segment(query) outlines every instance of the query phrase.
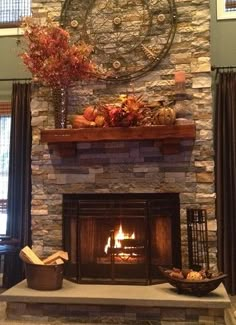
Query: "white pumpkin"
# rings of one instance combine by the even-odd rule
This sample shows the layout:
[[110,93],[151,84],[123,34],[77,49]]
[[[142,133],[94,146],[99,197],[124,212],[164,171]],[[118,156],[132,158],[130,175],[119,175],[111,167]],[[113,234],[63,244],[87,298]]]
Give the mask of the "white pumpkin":
[[158,109],[155,115],[155,121],[157,125],[173,125],[175,122],[176,118],[176,114],[174,109],[170,107],[162,107]]

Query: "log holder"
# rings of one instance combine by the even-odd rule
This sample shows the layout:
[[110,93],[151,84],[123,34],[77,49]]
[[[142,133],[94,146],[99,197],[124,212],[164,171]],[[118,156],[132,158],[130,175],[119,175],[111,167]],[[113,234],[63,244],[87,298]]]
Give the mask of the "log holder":
[[207,218],[207,213],[205,209],[201,209],[187,208],[187,224],[188,244],[189,264],[189,268],[198,271],[203,268],[205,269],[209,269],[209,260],[208,241]]

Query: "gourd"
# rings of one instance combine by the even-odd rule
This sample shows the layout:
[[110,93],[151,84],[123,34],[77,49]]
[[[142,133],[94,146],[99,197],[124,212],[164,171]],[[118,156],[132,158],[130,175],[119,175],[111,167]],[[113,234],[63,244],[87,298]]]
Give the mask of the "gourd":
[[98,114],[97,108],[96,108],[93,106],[87,106],[84,110],[83,115],[86,120],[90,121],[94,121],[96,117]]
[[157,110],[157,111],[154,118],[157,125],[173,125],[175,122],[176,118],[176,114],[174,109],[170,107],[162,107]]
[[203,277],[200,272],[194,271],[190,271],[187,275],[186,279],[189,280],[202,280],[203,278]]
[[96,124],[93,122],[89,121],[82,115],[75,115],[72,120],[71,122],[72,126],[72,128],[79,128],[90,127],[94,127]]

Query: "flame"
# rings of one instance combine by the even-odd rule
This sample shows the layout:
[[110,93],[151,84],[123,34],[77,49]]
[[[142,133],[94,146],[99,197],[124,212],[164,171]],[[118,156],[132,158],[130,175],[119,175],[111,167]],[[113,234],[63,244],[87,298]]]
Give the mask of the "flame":
[[[127,239],[135,239],[135,234],[133,231],[132,235],[125,233],[123,231],[121,223],[118,232],[115,233],[114,238],[114,248],[121,248],[122,246],[122,240]],[[104,252],[107,254],[108,250],[111,246],[111,237],[108,237],[107,243],[104,248]]]

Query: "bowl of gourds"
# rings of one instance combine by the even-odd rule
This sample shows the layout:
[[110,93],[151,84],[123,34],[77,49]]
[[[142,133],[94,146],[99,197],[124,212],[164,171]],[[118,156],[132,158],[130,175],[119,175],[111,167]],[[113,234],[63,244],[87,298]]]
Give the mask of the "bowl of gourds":
[[213,273],[213,272],[203,269],[199,271],[195,271],[191,269],[183,269],[175,268],[169,269],[159,266],[158,268],[160,272],[168,283],[177,289],[178,294],[189,294],[194,295],[199,297],[206,295],[217,288],[221,283],[227,276],[227,275],[220,272]]

